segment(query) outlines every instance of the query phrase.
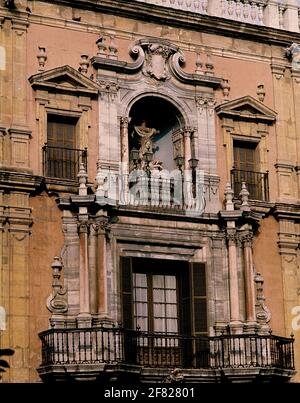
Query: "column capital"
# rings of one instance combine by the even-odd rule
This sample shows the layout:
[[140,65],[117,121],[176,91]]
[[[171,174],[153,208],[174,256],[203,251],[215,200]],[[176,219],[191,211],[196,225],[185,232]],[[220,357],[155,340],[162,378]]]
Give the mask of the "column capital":
[[88,233],[89,231],[89,225],[88,221],[80,221],[78,224],[78,230],[79,234],[84,233]]
[[196,128],[191,126],[186,126],[181,130],[183,131],[183,135],[185,136],[189,136],[195,132],[196,130]]
[[17,35],[21,36],[24,32],[27,32],[27,29],[29,26],[30,25],[28,21],[26,20],[14,18],[11,21],[12,30],[16,31]]
[[228,244],[228,246],[236,246],[237,244],[237,236],[236,229],[227,229],[226,232],[226,237]]
[[239,238],[241,243],[246,247],[252,247],[253,238],[253,234],[250,232],[246,232],[248,233],[243,233],[239,234]]
[[128,124],[130,123],[131,118],[129,117],[119,117],[121,127],[126,128],[128,128]]

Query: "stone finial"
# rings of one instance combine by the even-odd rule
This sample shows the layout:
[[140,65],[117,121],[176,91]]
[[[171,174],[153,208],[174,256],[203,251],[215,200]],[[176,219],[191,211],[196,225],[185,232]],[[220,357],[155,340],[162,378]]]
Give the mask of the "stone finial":
[[97,55],[101,57],[107,58],[106,57],[106,52],[107,46],[106,48],[105,42],[106,38],[102,35],[96,42],[98,49]]
[[271,317],[271,313],[270,310],[266,307],[265,303],[265,299],[263,290],[263,286],[264,280],[260,273],[258,271],[255,276],[254,280],[256,284],[256,301],[255,305],[256,311],[256,317],[257,321],[263,328],[263,330],[269,331],[269,326],[266,324],[270,321]]
[[214,75],[214,64],[212,62],[211,55],[209,54],[207,54],[207,61],[205,65],[206,68],[205,75],[212,76]]
[[81,73],[86,75],[88,71],[89,63],[89,56],[85,54],[81,55],[81,60],[79,64],[80,64],[79,70]]
[[66,290],[61,283],[61,272],[63,267],[59,257],[55,256],[53,262],[51,266],[52,270],[52,278],[53,276],[52,285],[52,294],[48,297],[46,305],[50,312],[55,313],[63,313],[67,311],[68,305],[65,297],[66,293]]
[[226,211],[232,211],[234,210],[234,206],[233,201],[234,193],[229,182],[227,182],[225,189],[224,196],[225,194],[225,203]]
[[225,102],[229,101],[229,97],[230,89],[229,80],[227,79],[223,79],[221,83],[221,87],[223,92],[224,100]]
[[39,46],[38,48],[39,50],[37,56],[38,61],[39,65],[38,71],[42,72],[43,70],[44,72],[45,64],[45,63],[47,60],[46,48],[44,47]]
[[202,69],[203,63],[201,61],[200,55],[201,54],[197,53],[196,58],[196,63],[195,61],[196,67],[195,72],[196,74],[200,74],[202,73]]
[[242,182],[242,187],[240,192],[239,195],[242,201],[242,204],[240,208],[243,211],[250,211],[250,207],[248,202],[249,198],[249,193],[247,189],[246,184],[245,182]]
[[81,162],[79,172],[77,176],[79,184],[79,195],[82,196],[86,196],[87,194],[87,185],[86,187],[87,179],[88,175],[87,175],[84,164],[82,163]]
[[259,84],[257,87],[257,95],[260,102],[264,102],[265,96],[266,94],[265,89],[263,84]]
[[114,35],[111,35],[110,38],[110,43],[108,49],[109,49],[109,53],[108,57],[111,59],[115,59],[115,61],[118,57],[118,49],[114,41],[115,38]]

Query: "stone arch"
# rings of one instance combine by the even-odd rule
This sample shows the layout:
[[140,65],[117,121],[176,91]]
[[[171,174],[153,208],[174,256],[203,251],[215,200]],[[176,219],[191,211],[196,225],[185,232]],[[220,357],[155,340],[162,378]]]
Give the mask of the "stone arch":
[[140,91],[133,93],[131,92],[127,94],[122,98],[120,112],[120,116],[129,117],[130,110],[135,103],[143,98],[148,97],[157,97],[158,99],[162,99],[169,103],[173,105],[174,109],[178,109],[177,110],[181,117],[181,128],[184,128],[186,126],[193,126],[194,122],[192,122],[190,117],[192,111],[188,111],[187,108],[188,108],[181,100],[172,98],[172,95],[168,93],[165,89],[159,88],[160,89],[145,91]]
[[[186,122],[180,110],[167,98],[151,94],[144,94],[141,97],[135,98],[135,102],[131,103],[130,108],[127,113],[129,117],[128,136],[129,153],[133,149],[139,150],[141,159],[142,159],[148,144],[149,151],[153,153],[153,157],[159,166],[170,171],[176,167],[174,160],[177,148],[183,157],[183,131],[186,126]],[[150,137],[142,136],[138,132],[142,127],[145,133],[145,129],[150,133]]]

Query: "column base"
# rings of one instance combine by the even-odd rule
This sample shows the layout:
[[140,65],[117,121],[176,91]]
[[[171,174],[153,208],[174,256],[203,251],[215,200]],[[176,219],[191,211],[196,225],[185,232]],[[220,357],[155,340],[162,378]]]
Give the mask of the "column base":
[[60,329],[65,328],[66,322],[64,315],[54,314],[53,314],[49,320],[51,328],[58,328]]
[[244,333],[248,333],[250,334],[257,333],[260,329],[260,327],[257,322],[253,321],[249,321],[244,324]]
[[228,326],[227,324],[222,322],[223,323],[219,322],[221,323],[216,323],[214,327],[215,333],[215,335],[219,335],[226,334],[228,330]]
[[88,328],[92,327],[92,316],[88,313],[81,313],[77,316],[76,320],[78,329],[79,328]]
[[96,315],[98,316],[94,317],[93,316],[92,323],[94,327],[105,326],[111,327],[112,325],[116,323],[113,319],[110,318],[106,315]]
[[243,333],[243,323],[240,321],[231,321],[228,326],[229,326],[230,332],[230,334],[239,334]]

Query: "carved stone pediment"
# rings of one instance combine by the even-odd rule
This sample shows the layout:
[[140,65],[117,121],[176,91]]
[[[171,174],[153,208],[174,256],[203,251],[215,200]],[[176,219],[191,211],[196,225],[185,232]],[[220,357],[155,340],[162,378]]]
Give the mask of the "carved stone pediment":
[[42,89],[50,91],[76,93],[84,95],[93,96],[98,94],[99,88],[97,84],[73,68],[67,65],[59,67],[53,69],[36,74],[30,77],[29,81],[34,89]]
[[213,75],[201,74],[192,74],[184,71],[185,61],[184,55],[178,46],[165,39],[159,38],[148,38],[146,39],[140,39],[133,43],[129,51],[130,55],[134,61],[132,62],[127,62],[119,60],[115,60],[107,58],[102,55],[95,56],[91,58],[91,63],[93,67],[99,71],[104,70],[109,70],[124,74],[135,74],[141,71],[145,76],[153,78],[153,82],[165,82],[173,77],[177,80],[185,84],[196,86],[196,85],[217,88],[221,85],[222,79]]
[[216,107],[216,113],[221,117],[225,117],[233,119],[242,120],[253,120],[259,122],[259,121],[267,123],[271,123],[270,124],[276,120],[276,112],[262,103],[250,96],[246,96],[222,104]]

